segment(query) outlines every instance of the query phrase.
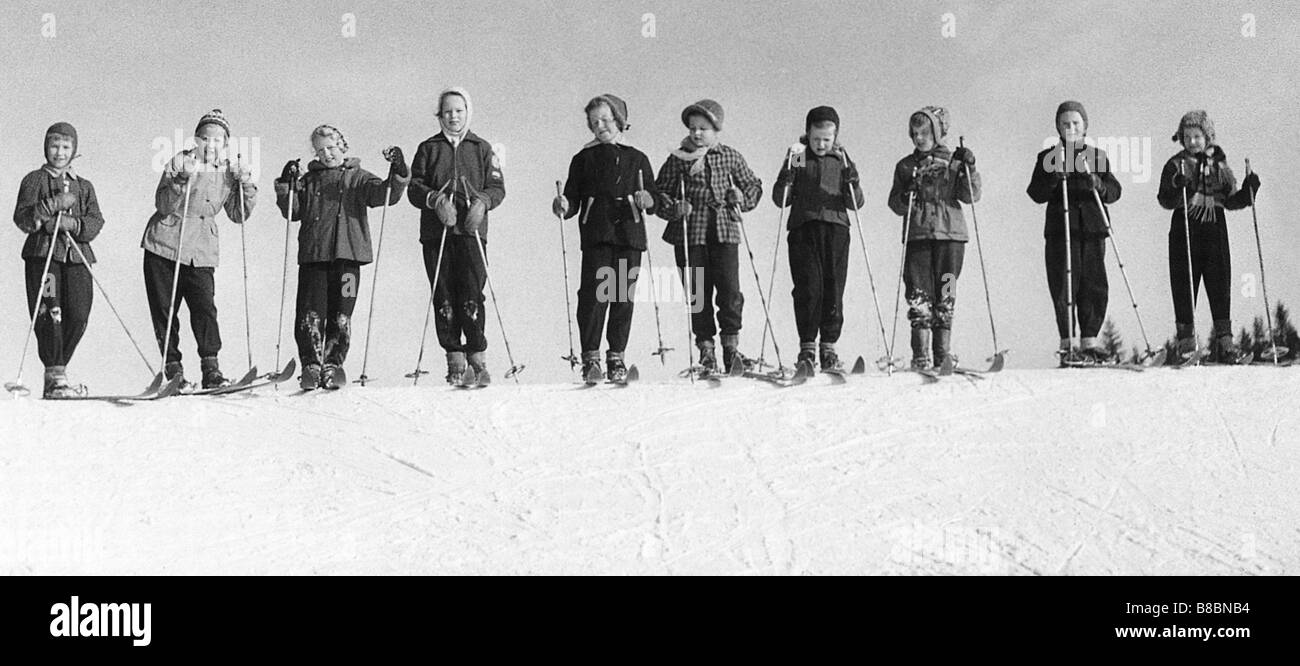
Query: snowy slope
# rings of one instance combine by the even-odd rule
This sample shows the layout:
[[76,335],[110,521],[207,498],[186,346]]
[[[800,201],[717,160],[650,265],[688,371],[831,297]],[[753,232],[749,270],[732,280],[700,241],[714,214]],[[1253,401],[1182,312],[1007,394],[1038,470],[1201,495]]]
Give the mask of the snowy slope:
[[1176,574],[1294,574],[1300,572],[1300,510],[1297,506],[1300,370],[1202,368],[1131,373],[1116,371],[1009,370],[980,384],[959,378],[924,387],[914,375],[863,377],[843,387],[819,384],[783,390],[739,379],[715,389],[683,382],[645,383],[626,389],[501,384],[477,393],[437,387],[375,387],[293,398],[287,390],[220,399],[188,398],[128,406],[5,401],[0,404],[0,573],[566,573],[817,574],[850,573]]

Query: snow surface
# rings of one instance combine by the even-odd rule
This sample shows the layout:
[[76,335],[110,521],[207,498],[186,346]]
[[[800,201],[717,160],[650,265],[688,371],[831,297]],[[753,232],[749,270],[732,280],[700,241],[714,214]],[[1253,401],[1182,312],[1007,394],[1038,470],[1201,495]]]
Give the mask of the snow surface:
[[916,375],[866,376],[836,387],[818,378],[803,388],[779,389],[745,379],[718,387],[650,381],[627,388],[501,383],[483,391],[387,385],[296,397],[292,388],[219,398],[182,398],[132,405],[51,403],[28,399],[0,401],[0,574],[461,574],[1296,574],[1300,569],[1298,369],[1200,368],[1149,372],[1009,370],[984,382],[955,378],[924,386]]

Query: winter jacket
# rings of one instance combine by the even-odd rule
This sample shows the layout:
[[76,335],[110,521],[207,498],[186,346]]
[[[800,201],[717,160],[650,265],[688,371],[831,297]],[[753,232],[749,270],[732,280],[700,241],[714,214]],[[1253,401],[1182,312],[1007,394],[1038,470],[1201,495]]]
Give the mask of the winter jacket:
[[[486,199],[488,211],[494,209],[501,204],[505,196],[504,180],[500,164],[489,143],[471,131],[467,131],[465,137],[454,147],[441,131],[420,144],[411,165],[411,178],[407,193],[410,202],[421,210],[420,242],[428,242],[440,240],[443,226],[434,209],[431,193],[446,193],[451,197],[457,211],[457,224],[448,231],[449,235],[471,235],[464,227],[467,214],[474,197],[480,195]],[[486,213],[478,234],[486,241],[488,229],[488,216]]]
[[44,231],[45,222],[57,216],[45,202],[62,191],[65,180],[69,191],[77,196],[77,203],[62,215],[78,221],[77,229],[71,234],[88,262],[92,264],[97,260],[90,244],[99,234],[104,224],[93,185],[70,170],[66,172],[66,177],[57,176],[44,167],[27,174],[21,182],[13,221],[28,237],[22,249],[21,258],[44,260],[49,252],[51,239],[55,241],[53,261],[79,264],[83,263],[80,255],[68,245],[65,234],[57,232],[57,239]]
[[804,149],[796,153],[783,164],[771,193],[773,202],[779,207],[791,207],[786,229],[793,231],[808,221],[822,221],[849,227],[850,223],[848,210],[850,205],[846,193],[852,188],[854,198],[852,207],[859,210],[865,202],[856,166],[838,146],[824,156],[818,156],[806,147],[805,143]]
[[[909,195],[913,187],[917,189],[908,223],[908,240],[936,240],[966,242],[969,238],[961,203],[971,204],[979,200],[981,192],[981,180],[979,172],[970,167],[968,182],[966,165],[959,161],[952,160],[952,151],[947,146],[940,144],[928,152],[914,151],[896,164],[893,181],[888,199],[888,205],[898,216],[907,216]],[[912,176],[916,168],[915,184]]]
[[647,241],[644,215],[653,212],[653,207],[644,214],[635,208],[634,195],[638,188],[638,172],[646,189],[654,199],[657,195],[653,170],[647,155],[625,144],[598,144],[586,146],[572,158],[563,193],[568,203],[568,219],[578,215],[582,249],[604,244],[645,250]]
[[729,146],[716,144],[699,160],[703,160],[703,168],[693,169],[698,161],[683,157],[693,152],[689,140],[684,140],[680,149],[669,156],[660,170],[655,183],[658,194],[657,215],[669,221],[662,236],[663,240],[674,245],[681,245],[683,232],[681,218],[669,218],[681,196],[681,188],[685,186],[685,195],[693,209],[687,220],[688,243],[693,246],[706,244],[710,219],[716,217],[715,241],[724,244],[739,244],[741,237],[739,224],[743,221],[735,206],[726,204],[726,193],[733,184],[742,190],[745,199],[739,206],[741,213],[753,210],[761,199],[762,183],[749,167],[741,154]]
[[367,218],[367,208],[384,206],[385,192],[389,193],[387,203],[391,205],[399,202],[410,178],[390,174],[387,181],[361,168],[359,158],[346,158],[339,167],[330,168],[315,160],[309,163],[306,175],[297,181],[293,199],[293,211],[289,211],[289,184],[281,179],[275,182],[277,206],[288,219],[302,221],[298,236],[298,264],[306,264],[343,259],[365,264],[373,261],[370,231]]
[[1046,203],[1044,237],[1048,239],[1063,238],[1065,234],[1061,184],[1065,182],[1068,188],[1070,229],[1071,236],[1101,238],[1108,236],[1106,220],[1087,184],[1090,179],[1083,166],[1100,176],[1101,184],[1097,192],[1104,206],[1111,204],[1120,198],[1122,190],[1120,183],[1110,171],[1106,151],[1093,147],[1071,150],[1073,162],[1067,169],[1060,166],[1062,146],[1058,144],[1037,154],[1027,194],[1036,203]]
[[[193,154],[193,149],[177,154],[165,167],[155,194],[156,211],[147,222],[141,243],[143,250],[176,262],[178,242],[180,246],[179,263],[196,267],[216,267],[219,262],[219,238],[216,214],[223,209],[230,220],[242,224],[246,215],[253,215],[258,187],[252,181],[244,183],[241,189],[243,207],[241,211],[241,197],[235,196],[235,181],[232,172],[205,164],[186,181],[177,178],[185,157]],[[186,212],[185,195],[187,188],[190,192],[187,216],[184,221],[184,237],[180,233],[181,219]]]
[[1188,206],[1192,208],[1191,221],[1208,221],[1224,218],[1223,209],[1238,210],[1250,206],[1251,194],[1245,189],[1237,189],[1236,177],[1226,162],[1205,159],[1204,154],[1194,156],[1184,149],[1169,159],[1162,171],[1157,198],[1162,208],[1175,211],[1173,220],[1181,225],[1182,216],[1179,212],[1184,208],[1183,189],[1175,186],[1172,179],[1178,174],[1180,161],[1189,181],[1186,190]]

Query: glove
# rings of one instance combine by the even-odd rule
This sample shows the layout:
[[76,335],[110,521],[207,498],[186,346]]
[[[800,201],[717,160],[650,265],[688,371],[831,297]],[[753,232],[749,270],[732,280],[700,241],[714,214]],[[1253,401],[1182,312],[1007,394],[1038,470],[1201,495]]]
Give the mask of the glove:
[[454,205],[449,198],[444,194],[438,194],[432,206],[439,220],[447,227],[454,227],[457,222],[457,213]]
[[70,192],[59,192],[48,199],[46,205],[52,213],[63,211],[71,210],[77,202],[77,196]]
[[675,204],[673,211],[673,219],[675,220],[685,218],[691,215],[693,211],[693,208],[689,201],[683,200]]
[[187,182],[199,169],[199,161],[188,155],[182,159],[180,170],[176,172],[175,179],[180,182]]
[[954,151],[952,155],[952,160],[962,162],[971,167],[975,167],[975,157],[972,151],[963,146]]
[[1242,189],[1251,189],[1252,195],[1258,192],[1260,185],[1260,180],[1257,173],[1252,172],[1247,174],[1242,183]]
[[471,234],[477,234],[484,220],[487,210],[487,202],[482,196],[476,196],[473,201],[467,214],[465,225],[466,230]]
[[725,197],[727,205],[741,205],[744,201],[744,193],[738,188],[734,186],[727,190]]
[[634,201],[637,208],[643,211],[652,208],[654,204],[654,198],[647,190],[639,190],[634,193]]
[[1214,145],[1207,148],[1205,155],[1206,154],[1211,162],[1218,163],[1222,163],[1227,162],[1226,153],[1220,146]]
[[552,211],[555,216],[563,219],[568,214],[568,206],[567,199],[562,196],[557,196],[553,199],[552,206]]
[[57,235],[60,230],[65,230],[75,235],[79,229],[80,223],[78,219],[71,216],[65,215],[59,217],[48,219],[43,226],[43,230],[50,235]]
[[1172,183],[1175,188],[1181,189],[1185,189],[1189,186],[1190,182],[1189,178],[1184,173],[1174,172],[1172,179]]
[[1082,184],[1085,191],[1099,191],[1102,187],[1102,179],[1100,175],[1093,173],[1089,173]]
[[299,165],[299,160],[290,160],[285,165],[280,176],[279,180],[283,182],[288,183],[298,178],[300,172]]
[[410,174],[402,152],[400,148],[396,146],[390,146],[383,151],[384,158],[390,162],[390,172],[401,178],[405,178]]
[[252,181],[252,173],[250,168],[246,165],[236,162],[232,162],[228,164],[228,172],[231,178],[236,184],[241,185]]

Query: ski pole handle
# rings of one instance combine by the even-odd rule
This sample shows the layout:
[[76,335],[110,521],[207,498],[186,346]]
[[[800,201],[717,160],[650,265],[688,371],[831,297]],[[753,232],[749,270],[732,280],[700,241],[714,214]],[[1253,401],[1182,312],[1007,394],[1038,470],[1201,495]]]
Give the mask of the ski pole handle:
[[1252,173],[1251,165],[1249,157],[1245,159],[1246,174],[1249,175]]
[[559,197],[563,196],[562,191],[562,181],[556,180],[555,182],[556,196]]

